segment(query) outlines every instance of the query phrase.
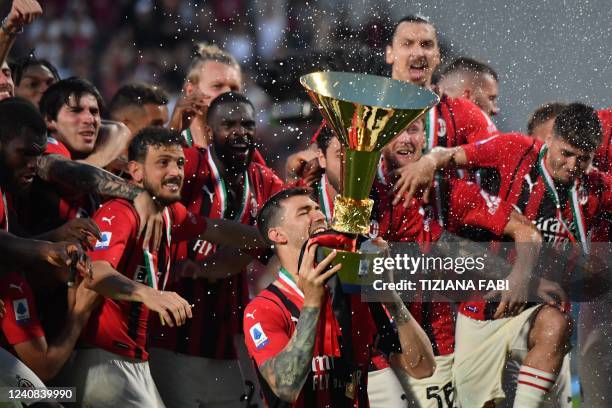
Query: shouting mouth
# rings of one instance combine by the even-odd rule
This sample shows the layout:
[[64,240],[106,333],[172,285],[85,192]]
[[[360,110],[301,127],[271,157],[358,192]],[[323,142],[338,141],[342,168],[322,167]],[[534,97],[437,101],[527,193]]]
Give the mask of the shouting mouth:
[[162,183],[162,187],[172,192],[173,193],[179,192],[181,187],[181,180],[179,179],[171,179]]

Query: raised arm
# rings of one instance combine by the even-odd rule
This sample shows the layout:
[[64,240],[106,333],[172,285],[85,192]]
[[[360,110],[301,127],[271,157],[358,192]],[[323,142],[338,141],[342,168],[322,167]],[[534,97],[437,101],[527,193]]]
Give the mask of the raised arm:
[[424,198],[427,198],[427,194],[434,178],[435,172],[453,164],[460,167],[467,165],[467,157],[464,150],[460,147],[446,148],[436,147],[429,153],[425,155],[415,162],[407,164],[396,171],[398,178],[394,186],[395,194],[393,205],[397,205],[405,195],[405,206],[409,204],[413,196],[418,192],[423,192]]
[[37,175],[42,179],[51,183],[57,184],[64,188],[77,193],[95,193],[111,197],[122,198],[132,201],[144,190],[107,171],[95,166],[70,160],[55,154],[44,155],[39,157],[37,163]]
[[2,26],[0,29],[0,66],[4,63],[11,49],[17,35],[22,32],[24,26],[31,23],[42,14],[42,9],[39,3],[35,0],[13,0],[11,9],[6,19],[2,22]]
[[86,158],[78,162],[102,168],[107,166],[118,158],[128,147],[132,139],[132,135],[127,126],[120,122],[103,120],[93,152]]
[[308,250],[299,272],[300,285],[303,289],[304,295],[304,303],[295,331],[286,346],[277,354],[263,363],[258,369],[274,393],[283,401],[292,402],[296,401],[306,380],[311,368],[316,332],[322,301],[325,291],[324,282],[341,268],[341,263],[326,271],[327,267],[335,256],[335,252],[331,254],[314,268],[314,260],[316,245],[312,245]]
[[200,236],[204,240],[222,245],[226,245],[238,248],[244,249],[263,248],[267,247],[256,227],[243,224],[237,221],[221,219],[208,219],[206,229]]
[[37,164],[37,175],[44,180],[61,186],[76,193],[95,193],[105,196],[125,199],[133,202],[140,218],[141,231],[146,228],[144,246],[148,247],[149,239],[155,239],[150,248],[158,249],[160,244],[163,222],[160,210],[148,192],[101,168],[67,159],[59,155],[51,154],[38,157]]

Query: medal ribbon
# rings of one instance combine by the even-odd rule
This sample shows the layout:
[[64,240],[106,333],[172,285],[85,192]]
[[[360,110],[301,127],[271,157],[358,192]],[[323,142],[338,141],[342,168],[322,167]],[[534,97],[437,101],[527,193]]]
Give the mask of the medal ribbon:
[[430,151],[437,146],[437,133],[435,128],[437,123],[436,112],[436,108],[428,110],[425,122],[425,132],[426,142],[424,154]]
[[[575,243],[576,239],[562,215],[561,210],[561,203],[552,177],[549,173],[545,165],[544,160],[546,153],[548,149],[546,145],[543,145],[540,151],[538,159],[538,169],[542,176],[548,192],[552,197],[554,201],[556,209],[556,214],[558,219],[566,231],[571,242]],[[579,181],[576,179],[568,194],[573,217],[576,223],[579,237],[583,250],[587,255],[589,252],[588,241],[587,241],[585,220],[582,211],[578,198],[577,190],[578,190]]]
[[387,181],[385,175],[384,168],[384,164],[383,159],[381,156],[377,169],[377,176],[379,180],[383,185],[387,185]]
[[304,298],[304,295],[302,291],[298,288],[297,284],[294,279],[287,270],[283,267],[281,267],[279,273],[279,277],[283,282],[284,283],[294,290],[300,297]]
[[[170,253],[171,243],[171,227],[172,223],[170,217],[169,209],[166,207],[163,211],[163,215],[165,231],[165,255],[166,260],[165,271],[163,278],[163,282],[161,286],[161,290],[164,290],[167,284],[170,271],[171,259]],[[144,249],[144,258],[147,274],[149,286],[155,289],[159,289],[158,274],[158,251],[150,251],[148,247],[147,249]]]
[[333,214],[332,207],[332,198],[329,193],[328,186],[328,182],[327,178],[325,174],[323,174],[320,180],[318,188],[318,192],[320,205],[325,216],[329,222],[332,218]]
[[[219,197],[220,205],[220,216],[225,219],[229,219],[227,212],[227,196],[228,198],[227,188],[225,182],[222,178],[218,169],[212,157],[212,152],[209,147],[207,158],[209,165],[215,179],[215,185],[214,187],[216,196]],[[240,210],[233,219],[239,221],[243,220],[248,204],[250,201],[251,189],[247,170],[245,170],[244,175],[243,199]]]
[[184,139],[188,147],[192,147],[193,145],[193,138],[189,127],[181,132],[181,135]]

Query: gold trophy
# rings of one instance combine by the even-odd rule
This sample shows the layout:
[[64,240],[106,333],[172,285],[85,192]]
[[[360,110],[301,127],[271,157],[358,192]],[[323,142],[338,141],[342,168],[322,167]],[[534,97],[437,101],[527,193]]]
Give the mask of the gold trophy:
[[[374,202],[369,196],[383,147],[409,126],[413,122],[439,102],[438,96],[427,89],[405,82],[374,75],[340,72],[315,72],[301,77],[300,81],[320,111],[339,139],[343,147],[340,194],[334,198],[334,211],[331,227],[338,232],[352,234],[368,234],[370,230],[370,217]],[[338,273],[344,287],[346,284],[359,286],[371,282],[371,277],[364,262],[368,256],[348,253],[342,254],[338,251],[337,262],[343,262],[343,270]]]

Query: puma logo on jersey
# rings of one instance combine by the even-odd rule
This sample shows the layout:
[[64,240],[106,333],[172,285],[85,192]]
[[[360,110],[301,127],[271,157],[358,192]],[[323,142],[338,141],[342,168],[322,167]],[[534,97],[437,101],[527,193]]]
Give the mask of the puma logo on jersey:
[[10,283],[12,284],[9,284],[9,288],[13,288],[19,290],[21,294],[22,292],[23,294],[22,284],[18,285],[14,284]]
[[254,309],[252,313],[247,313],[245,314],[247,318],[251,318],[251,319],[255,320],[254,315],[254,314],[256,311],[256,309]]
[[106,222],[110,225],[112,225],[112,221],[115,217],[116,216],[113,216],[109,217],[103,217],[101,218],[102,222]]
[[537,184],[537,178],[534,182],[531,178],[530,174],[528,172],[524,177],[524,178],[528,185],[530,195],[533,191],[533,189]]

